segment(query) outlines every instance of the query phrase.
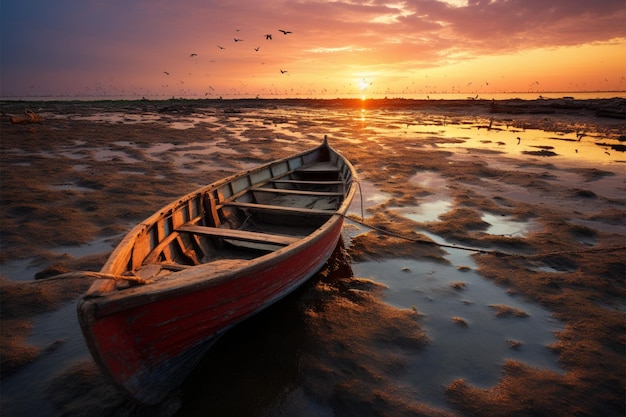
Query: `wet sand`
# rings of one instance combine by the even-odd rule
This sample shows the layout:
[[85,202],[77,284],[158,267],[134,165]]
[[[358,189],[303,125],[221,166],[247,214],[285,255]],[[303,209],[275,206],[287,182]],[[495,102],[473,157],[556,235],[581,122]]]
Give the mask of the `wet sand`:
[[[2,103],[1,140],[1,355],[3,413],[21,415],[35,408],[43,415],[207,415],[344,415],[497,416],[520,415],[624,415],[626,231],[626,173],[624,100],[465,101],[351,100],[272,100]],[[185,384],[160,406],[148,408],[129,403],[107,384],[89,356],[74,323],[67,323],[71,333],[61,338],[37,336],[52,321],[63,321],[90,282],[43,279],[68,270],[98,270],[115,244],[128,229],[176,197],[240,169],[317,145],[324,134],[352,161],[360,174],[364,205],[357,196],[344,230],[345,244],[317,277],[289,298],[225,335]],[[522,308],[496,302],[484,307],[495,320],[529,321],[525,301],[549,311],[559,330],[545,349],[555,356],[559,370],[533,366],[512,357],[530,348],[528,341],[500,337],[511,358],[493,364],[501,373],[494,382],[481,387],[463,376],[434,387],[443,399],[435,402],[413,381],[416,361],[441,343],[439,333],[427,330],[433,313],[413,298],[403,304],[406,289],[395,289],[396,275],[412,279],[408,288],[436,300],[437,293],[420,287],[424,279],[436,279],[448,297],[464,297],[459,304],[475,305],[481,297],[471,292],[479,277],[520,301]],[[450,336],[478,329],[469,311],[459,308],[449,314]],[[27,108],[44,117],[43,123],[12,124],[9,115],[22,114]],[[358,276],[368,262],[395,261],[380,275]],[[457,266],[447,245],[476,248]],[[27,390],[28,375],[45,375],[34,392]]]

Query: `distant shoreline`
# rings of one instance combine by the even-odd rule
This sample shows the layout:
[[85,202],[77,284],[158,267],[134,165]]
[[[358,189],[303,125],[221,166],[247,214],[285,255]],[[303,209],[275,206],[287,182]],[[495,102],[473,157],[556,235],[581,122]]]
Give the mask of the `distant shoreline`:
[[492,93],[447,93],[392,95],[375,94],[371,95],[366,92],[339,97],[335,96],[313,97],[289,97],[229,95],[214,95],[206,97],[193,96],[183,97],[149,96],[125,96],[121,95],[99,96],[20,96],[0,97],[0,102],[36,102],[45,101],[78,102],[127,101],[131,102],[140,101],[160,102],[175,101],[253,101],[257,100],[268,101],[340,101],[347,100],[370,101],[470,101],[498,101],[521,100],[525,101],[540,100],[587,100],[626,99],[626,91],[596,91],[592,92],[530,92]]
[[556,114],[580,117],[586,116],[626,120],[626,97],[577,99],[567,96],[559,98],[549,98],[545,97],[532,99],[513,98],[496,100],[479,98],[451,99],[379,98],[373,99],[345,98],[323,99],[291,98],[242,98],[220,99],[210,98],[198,99],[180,98],[152,100],[147,99],[51,100],[10,100],[0,99],[0,109],[3,116],[22,114],[26,111],[47,112],[87,111],[96,109],[100,111],[147,112],[182,114],[192,114],[201,109],[211,108],[220,109],[225,113],[240,113],[248,109],[256,108],[275,109],[282,107],[300,107],[314,109],[351,109],[360,111],[389,110],[412,110],[416,109],[444,111],[453,113],[464,112],[507,115],[552,115]]

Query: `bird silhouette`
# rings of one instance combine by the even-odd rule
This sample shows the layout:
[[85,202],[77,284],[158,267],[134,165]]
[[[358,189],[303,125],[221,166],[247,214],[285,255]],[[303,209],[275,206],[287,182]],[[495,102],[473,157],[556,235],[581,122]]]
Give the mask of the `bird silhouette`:
[[166,75],[170,75],[170,73],[166,71],[162,72]]
[[521,140],[521,139],[522,138],[518,137],[517,136],[518,144],[520,144]]
[[260,49],[260,47],[258,47],[253,49],[256,51],[259,51]]
[[195,57],[198,55],[196,53],[192,53],[191,52],[190,57]]
[[287,73],[289,71],[285,70],[280,69],[281,74]]
[[285,35],[293,33],[290,31],[279,29],[279,32],[281,32]]
[[235,42],[239,42],[243,41],[243,39],[235,38],[234,39]]
[[266,40],[272,40],[272,35],[270,34],[266,34],[265,36]]
[[218,48],[222,50],[226,49],[224,48],[226,47],[220,46],[218,44]]

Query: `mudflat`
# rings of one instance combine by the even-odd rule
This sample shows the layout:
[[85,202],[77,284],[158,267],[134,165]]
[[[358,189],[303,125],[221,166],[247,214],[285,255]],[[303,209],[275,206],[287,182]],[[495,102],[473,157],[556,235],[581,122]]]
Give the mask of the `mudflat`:
[[[18,415],[39,411],[39,415],[205,415],[210,411],[220,415],[396,415],[400,416],[623,415],[625,398],[626,158],[625,99],[583,100],[560,99],[527,101],[303,100],[199,100],[67,102],[2,102],[0,153],[1,253],[1,360],[3,413]],[[160,406],[148,408],[127,401],[104,380],[85,348],[71,307],[91,281],[54,279],[58,273],[76,270],[98,270],[127,230],[178,196],[237,171],[317,145],[324,136],[354,164],[360,176],[361,196],[356,197],[344,230],[344,243],[322,271],[297,293],[224,336],[185,384]],[[495,336],[511,354],[492,360],[500,373],[493,384],[478,387],[460,370],[446,368],[445,384],[433,384],[442,399],[434,401],[413,383],[412,362],[440,343],[428,329],[432,314],[421,301],[459,298],[459,307],[449,313],[447,338],[470,337],[477,326],[466,308],[479,308],[471,287],[479,285],[462,274],[474,274],[511,297],[511,301],[485,302],[484,314],[511,325],[532,319],[530,304],[548,310],[558,330],[544,348],[554,356],[558,370],[528,364],[514,356],[531,346],[506,334]],[[410,291],[421,295],[403,307],[393,301],[395,275],[410,279]],[[449,255],[456,247],[469,253],[472,265],[456,265]],[[383,272],[365,274],[363,264],[393,260]],[[452,266],[443,273],[431,265]]]

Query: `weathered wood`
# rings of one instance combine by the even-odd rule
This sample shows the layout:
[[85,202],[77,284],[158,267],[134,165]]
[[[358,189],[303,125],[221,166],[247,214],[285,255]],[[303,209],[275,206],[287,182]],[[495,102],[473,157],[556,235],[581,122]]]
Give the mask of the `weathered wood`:
[[326,173],[330,172],[335,173],[339,173],[340,169],[335,165],[329,162],[327,163],[317,163],[313,165],[302,167],[295,170],[295,172],[300,173],[304,172],[305,173]]
[[282,194],[291,194],[298,195],[313,196],[328,197],[343,196],[343,192],[330,192],[314,191],[298,190],[290,189],[270,188],[258,187],[254,187],[250,190],[257,192],[279,193]]
[[160,266],[164,269],[166,269],[172,271],[179,271],[191,268],[193,268],[193,266],[189,265],[185,265],[173,262],[161,262],[157,264],[155,264]]
[[145,259],[143,264],[150,264],[158,262],[160,256],[166,247],[174,240],[175,240],[178,235],[176,233],[172,233],[161,241]]
[[179,232],[185,232],[213,236],[217,236],[230,239],[264,243],[269,243],[283,245],[288,245],[299,241],[300,238],[291,236],[263,233],[239,230],[192,225],[183,225],[176,230]]
[[334,210],[326,210],[305,208],[295,207],[290,207],[271,205],[260,204],[254,203],[232,202],[226,202],[222,205],[227,206],[231,206],[259,210],[268,211],[272,211],[296,214],[309,215],[324,215],[329,216],[337,212]]
[[77,278],[90,278],[111,280],[118,281],[127,281],[145,285],[151,283],[151,280],[147,280],[135,275],[119,275],[103,273],[99,272],[87,271],[73,271],[69,272],[60,274],[43,279],[46,280],[68,279]]
[[343,181],[329,180],[330,181],[317,180],[319,181],[311,180],[301,180],[281,179],[276,180],[269,181],[272,183],[283,184],[306,185],[343,185]]
[[217,205],[214,197],[210,191],[204,195],[203,203],[204,205],[204,209],[207,214],[207,218],[206,219],[208,223],[217,228],[220,224],[220,219],[217,210]]

